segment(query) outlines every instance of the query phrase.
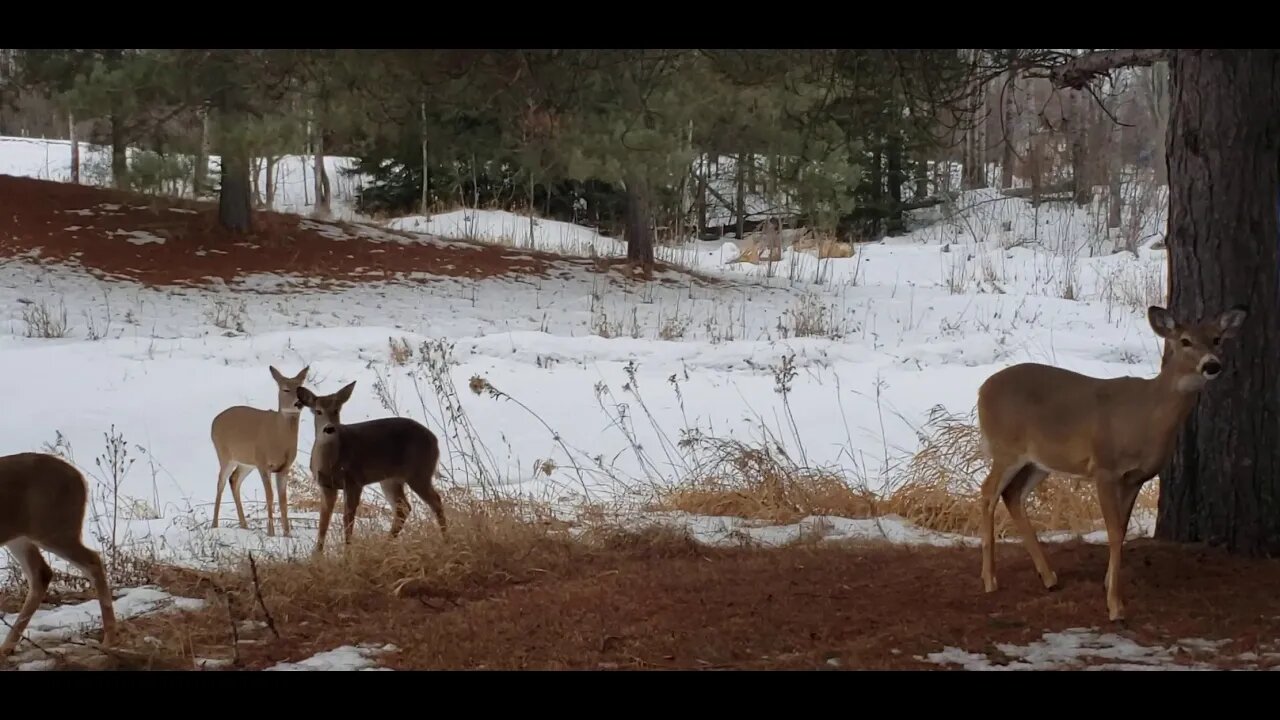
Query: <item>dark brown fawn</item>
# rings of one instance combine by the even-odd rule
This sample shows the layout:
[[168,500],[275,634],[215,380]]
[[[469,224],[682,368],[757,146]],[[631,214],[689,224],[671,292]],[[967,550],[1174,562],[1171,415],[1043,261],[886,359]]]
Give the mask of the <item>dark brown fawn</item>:
[[344,493],[344,541],[349,545],[364,486],[380,483],[384,494],[395,510],[390,534],[393,538],[400,532],[411,508],[405,490],[406,485],[429,505],[437,517],[442,533],[448,531],[441,498],[432,483],[440,455],[438,439],[430,430],[412,419],[399,417],[383,418],[352,424],[342,424],[340,417],[342,407],[350,398],[355,385],[354,381],[330,396],[318,396],[302,386],[297,391],[298,400],[314,413],[315,433],[310,467],[323,496],[315,554],[321,554],[339,489]]
[[114,644],[116,624],[111,592],[99,554],[84,545],[81,537],[88,496],[88,485],[82,473],[69,463],[53,455],[41,453],[22,453],[0,457],[0,544],[6,547],[18,561],[30,587],[26,599],[0,648],[0,658],[12,652],[45,596],[53,575],[52,570],[40,554],[42,549],[62,557],[91,579],[100,604],[103,632],[101,646],[108,647]]

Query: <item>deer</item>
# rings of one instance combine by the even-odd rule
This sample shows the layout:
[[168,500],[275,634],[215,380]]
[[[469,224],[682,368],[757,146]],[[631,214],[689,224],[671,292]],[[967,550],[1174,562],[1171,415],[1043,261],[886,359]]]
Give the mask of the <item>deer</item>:
[[223,492],[229,479],[241,530],[248,528],[240,495],[241,484],[249,469],[256,469],[262,479],[267,509],[267,536],[274,536],[273,500],[271,478],[275,477],[283,535],[290,538],[291,532],[288,514],[287,491],[288,473],[297,455],[297,441],[302,404],[298,401],[298,393],[309,371],[308,365],[292,378],[285,377],[273,366],[268,367],[278,389],[278,409],[273,411],[240,405],[230,407],[220,412],[212,421],[210,433],[219,463],[219,470],[212,526],[218,527]]
[[339,489],[343,491],[345,503],[343,521],[344,541],[349,547],[363,490],[369,485],[377,482],[395,510],[389,537],[399,535],[411,508],[405,489],[406,484],[433,510],[443,535],[448,528],[441,498],[432,483],[440,457],[438,437],[418,421],[401,417],[387,417],[345,425],[341,419],[342,408],[349,400],[356,385],[353,381],[331,395],[317,396],[306,387],[298,388],[298,400],[314,415],[315,437],[311,457],[311,470],[322,493],[322,502],[315,555],[321,555]]
[[0,648],[0,657],[11,655],[45,596],[54,573],[41,554],[41,549],[64,558],[91,580],[100,605],[103,631],[101,646],[109,647],[115,644],[116,624],[112,595],[100,554],[84,545],[81,538],[89,491],[85,477],[75,466],[53,454],[27,452],[0,457],[0,545],[4,545],[18,562],[29,585],[26,599]]
[[994,564],[994,514],[1002,498],[1045,589],[1054,590],[1058,583],[1023,507],[1025,501],[1038,484],[1052,472],[1090,479],[1095,486],[1108,538],[1109,560],[1103,583],[1111,622],[1124,622],[1125,609],[1121,591],[1121,552],[1134,504],[1143,485],[1158,473],[1172,455],[1174,440],[1204,387],[1224,371],[1222,342],[1237,335],[1248,314],[1247,305],[1237,305],[1213,318],[1185,322],[1161,306],[1148,307],[1148,323],[1164,344],[1160,371],[1155,378],[1124,377],[1098,378],[1043,364],[1022,362],[994,373],[979,387],[978,416],[982,447],[992,466],[981,488],[982,578],[987,594],[998,590]]

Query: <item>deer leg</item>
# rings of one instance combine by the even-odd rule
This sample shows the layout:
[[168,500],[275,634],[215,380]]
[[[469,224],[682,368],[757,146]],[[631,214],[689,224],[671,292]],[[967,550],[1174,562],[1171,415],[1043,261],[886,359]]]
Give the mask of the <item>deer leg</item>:
[[240,493],[242,482],[246,474],[244,470],[237,464],[233,468],[230,478],[231,489],[241,529],[248,529],[248,524],[243,509]]
[[1004,489],[1009,483],[1012,476],[1021,467],[1012,467],[1001,458],[993,458],[991,470],[983,483],[981,494],[982,505],[981,509],[982,575],[985,592],[989,593],[997,590],[998,585],[995,573],[995,557],[994,516]]
[[360,504],[363,487],[353,483],[344,489],[344,498],[345,502],[343,522],[344,530],[344,543],[348,546],[350,545],[358,509]]
[[1121,495],[1125,491],[1118,483],[1118,478],[1107,476],[1096,481],[1096,486],[1108,537],[1109,555],[1108,567],[1104,580],[1110,621],[1120,621],[1124,619],[1124,605],[1119,591],[1121,554],[1126,529],[1122,521]]
[[259,465],[257,469],[263,484],[267,515],[267,536],[274,536],[273,497],[273,493],[271,481],[271,472],[267,466]]
[[220,467],[216,489],[215,501],[212,522],[212,527],[218,527],[219,522],[221,502],[226,484],[234,472],[235,467],[234,463],[222,463]]
[[44,598],[53,574],[51,569],[41,556],[39,549],[35,544],[25,539],[19,539],[8,542],[7,547],[19,563],[29,585],[28,594],[16,620],[11,626],[8,634],[0,647],[0,657],[7,656],[15,649],[31,619]]
[[384,494],[393,507],[394,514],[389,536],[395,538],[400,532],[411,509],[406,493],[404,482],[392,480],[382,482],[381,486]]
[[1144,483],[1138,482],[1126,482],[1122,487],[1120,498],[1120,508],[1122,512],[1121,517],[1123,524],[1122,536],[1126,536],[1134,507],[1138,496]]
[[113,645],[115,641],[116,624],[111,589],[99,554],[84,545],[78,537],[56,543],[43,543],[45,549],[62,557],[72,564],[91,580],[99,601],[102,620],[103,635],[101,645],[105,647]]
[[283,535],[286,537],[291,537],[291,529],[288,516],[287,487],[289,476],[288,472],[275,472],[275,478],[280,515]]
[[337,490],[325,487],[321,487],[322,502],[320,512],[317,543],[312,556],[317,556],[322,554],[325,540],[336,501],[337,497]]
[[408,480],[409,486],[428,504],[437,518],[442,533],[447,533],[447,523],[441,497],[432,485],[430,475],[425,475],[412,478]]
[[1057,586],[1057,574],[1050,568],[1036,533],[1025,512],[1024,503],[1036,486],[1048,476],[1048,472],[1033,465],[1028,465],[1005,489],[1002,494],[1005,504],[1042,581],[1046,588],[1052,590]]

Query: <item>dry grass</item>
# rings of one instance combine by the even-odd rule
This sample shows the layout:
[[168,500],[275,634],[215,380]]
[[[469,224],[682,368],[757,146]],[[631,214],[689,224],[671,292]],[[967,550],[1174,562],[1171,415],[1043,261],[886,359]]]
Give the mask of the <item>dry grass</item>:
[[[981,513],[980,489],[990,465],[981,452],[979,432],[972,416],[946,414],[935,408],[926,427],[929,431],[921,448],[910,460],[899,477],[895,478],[883,509],[929,529],[973,536],[979,534]],[[1040,484],[1025,503],[1028,516],[1038,531],[1057,530],[1078,533],[1091,532],[1103,528],[1100,509],[1093,484],[1081,478],[1054,474]],[[1139,509],[1154,510],[1158,496],[1158,480],[1145,485],[1136,503]],[[1003,537],[1015,532],[1006,510],[1001,507],[996,516],[996,533]]]
[[[936,409],[926,427],[925,442],[891,481],[884,495],[851,486],[843,471],[804,467],[779,451],[731,440],[701,440],[712,448],[711,459],[685,481],[662,490],[651,508],[707,515],[733,516],[774,523],[790,523],[815,514],[857,518],[895,514],[916,525],[936,531],[975,536],[980,532],[980,488],[990,465],[981,453],[978,430],[971,417],[948,415]],[[1052,475],[1040,484],[1026,503],[1028,516],[1039,531],[1091,532],[1104,528],[1093,483],[1077,477]],[[1154,511],[1158,497],[1158,480],[1143,486],[1136,508]],[[1000,538],[1017,534],[1003,505],[996,515],[996,531]]]
[[743,517],[777,523],[791,523],[811,515],[829,515],[847,517],[868,517],[876,511],[876,500],[873,494],[851,488],[840,473],[825,469],[802,467],[783,454],[766,446],[754,446],[735,440],[709,438],[698,441],[705,453],[703,461],[687,480],[663,490],[652,505],[653,509],[682,511],[694,514]]

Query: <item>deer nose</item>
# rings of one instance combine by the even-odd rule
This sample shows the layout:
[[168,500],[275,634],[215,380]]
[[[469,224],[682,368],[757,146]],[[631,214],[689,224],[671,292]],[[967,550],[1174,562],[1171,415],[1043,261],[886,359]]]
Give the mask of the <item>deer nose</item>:
[[327,426],[322,430],[326,434],[332,434],[335,432],[335,428],[332,426]]
[[1202,365],[1202,373],[1209,378],[1216,377],[1222,371],[1222,365],[1216,360],[1209,360]]

